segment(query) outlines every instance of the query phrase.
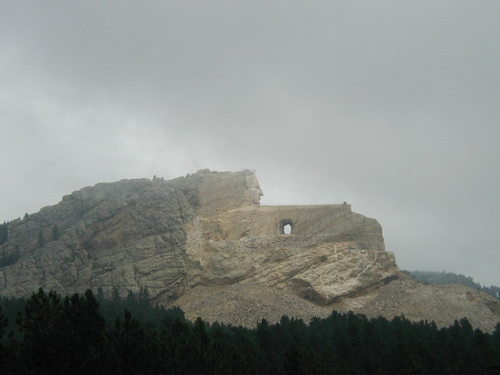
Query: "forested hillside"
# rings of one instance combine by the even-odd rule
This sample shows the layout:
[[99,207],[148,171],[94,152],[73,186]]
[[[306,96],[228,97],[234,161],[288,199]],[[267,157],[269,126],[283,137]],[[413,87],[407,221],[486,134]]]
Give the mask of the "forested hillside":
[[498,374],[500,370],[500,323],[492,334],[474,330],[465,318],[449,327],[438,329],[434,323],[425,322],[415,323],[399,317],[389,321],[383,318],[368,319],[361,315],[333,313],[326,319],[317,318],[308,323],[284,316],[278,323],[272,324],[263,320],[253,329],[217,324],[208,324],[199,319],[193,323],[184,319],[182,312],[176,309],[170,310],[150,305],[145,292],[122,299],[115,294],[110,300],[90,292],[63,297],[54,292],[47,293],[41,290],[28,299],[3,298],[0,302],[0,368],[3,374],[266,374]]
[[482,290],[486,292],[495,297],[500,299],[500,287],[492,285],[488,287],[482,286],[474,281],[472,277],[445,271],[440,272],[426,271],[411,271],[403,270],[403,272],[410,275],[414,277],[418,280],[424,283],[429,284],[458,284],[467,286],[473,288]]

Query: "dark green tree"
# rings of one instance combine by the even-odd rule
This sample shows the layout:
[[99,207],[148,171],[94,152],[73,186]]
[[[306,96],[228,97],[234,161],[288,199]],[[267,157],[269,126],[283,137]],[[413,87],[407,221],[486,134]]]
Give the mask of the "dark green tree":
[[45,245],[44,234],[43,236],[43,231],[40,229],[38,233],[38,245],[39,247],[43,247]]
[[0,305],[0,369],[4,369],[4,373],[9,373],[8,369],[11,369],[9,358],[9,348],[4,345],[3,338],[4,335],[8,326],[8,321],[3,312]]
[[52,228],[52,239],[54,240],[58,240],[60,236],[59,231],[59,229],[57,225],[54,225]]
[[23,368],[44,371],[54,367],[58,362],[59,355],[58,351],[59,347],[54,347],[55,332],[62,313],[61,298],[57,293],[53,292],[47,294],[40,288],[38,292],[33,294],[26,304],[24,311],[19,313],[17,321],[23,336],[23,351],[20,358]]
[[84,296],[77,294],[62,299],[57,293],[53,292],[46,293],[41,289],[27,301],[24,311],[20,313],[17,320],[23,336],[23,344],[20,359],[21,368],[30,373],[60,373],[83,374],[94,373],[106,368],[105,351],[104,321],[98,312],[98,305],[91,291],[87,291]]
[[133,319],[131,313],[126,309],[122,320],[118,318],[113,329],[109,335],[109,340],[117,357],[117,361],[120,369],[119,374],[151,374],[155,373],[154,369],[156,366],[155,361],[156,357],[155,355],[156,349],[154,337],[148,334],[139,321]]
[[3,224],[0,224],[0,245],[4,244],[8,239],[8,227],[9,227],[8,223],[4,222]]
[[8,321],[4,314],[3,313],[1,305],[0,307],[0,347],[1,349],[1,345],[2,339],[8,325]]

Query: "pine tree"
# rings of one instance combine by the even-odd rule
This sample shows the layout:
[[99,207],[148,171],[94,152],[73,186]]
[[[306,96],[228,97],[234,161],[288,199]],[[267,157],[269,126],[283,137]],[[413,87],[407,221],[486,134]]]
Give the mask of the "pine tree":
[[7,241],[8,237],[8,223],[4,222],[3,224],[0,224],[0,245],[4,244]]
[[54,240],[58,240],[60,236],[59,231],[59,229],[57,225],[54,225],[52,228],[52,239]]
[[130,374],[154,373],[154,368],[157,364],[155,359],[155,341],[153,337],[147,333],[139,321],[133,319],[131,313],[125,308],[123,319],[118,318],[115,323],[114,329],[110,332],[109,339],[118,357],[118,361],[121,367],[119,373]]
[[56,293],[51,291],[47,294],[41,289],[27,301],[23,312],[18,315],[17,321],[23,335],[23,345],[19,364],[26,368],[28,373],[64,373],[81,374],[94,373],[105,365],[103,358],[105,345],[105,338],[104,334],[105,326],[104,321],[98,311],[98,304],[90,290],[83,296],[76,294],[62,298]]
[[0,349],[1,351],[2,340],[3,336],[8,325],[8,321],[4,314],[3,313],[1,305],[0,307]]
[[3,371],[8,374],[8,359],[9,355],[8,348],[3,345],[3,336],[5,332],[8,325],[8,321],[4,314],[3,313],[1,305],[0,308],[0,369],[4,369]]
[[38,245],[39,247],[43,247],[45,244],[44,236],[43,235],[43,231],[40,229],[38,233]]

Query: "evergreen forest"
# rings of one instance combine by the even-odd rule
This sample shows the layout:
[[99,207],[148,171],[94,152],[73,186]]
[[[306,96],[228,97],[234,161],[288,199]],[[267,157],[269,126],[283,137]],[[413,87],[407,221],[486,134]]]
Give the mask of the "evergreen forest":
[[475,282],[472,277],[445,271],[440,272],[432,271],[409,271],[403,270],[403,272],[415,278],[419,281],[423,283],[430,284],[457,284],[467,286],[475,289],[482,290],[488,293],[496,298],[500,299],[500,287],[492,285],[487,287]]
[[195,322],[187,321],[179,308],[168,309],[150,304],[146,289],[122,299],[116,292],[106,299],[101,291],[95,294],[89,291],[64,297],[55,292],[46,292],[41,289],[29,298],[0,298],[0,374],[219,374],[273,374],[480,374],[500,374],[500,323],[492,333],[474,330],[465,318],[448,327],[439,329],[433,322],[413,323],[403,317],[368,319],[360,314],[332,312],[329,317],[308,322],[283,316],[279,322],[273,323],[262,320],[253,328],[238,327],[216,323],[210,324],[198,318]]

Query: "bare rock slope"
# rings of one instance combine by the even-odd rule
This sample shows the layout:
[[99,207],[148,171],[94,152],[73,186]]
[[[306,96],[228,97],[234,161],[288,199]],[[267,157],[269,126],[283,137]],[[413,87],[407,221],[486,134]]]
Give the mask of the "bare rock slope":
[[[377,221],[352,211],[349,204],[310,206],[260,206],[261,189],[253,172],[213,172],[206,170],[169,181],[161,179],[127,180],[84,188],[64,197],[60,203],[8,223],[8,240],[0,246],[0,295],[27,295],[39,287],[69,293],[100,287],[109,293],[116,287],[121,293],[147,286],[153,300],[167,305],[176,304],[183,308],[188,316],[251,325],[263,317],[275,321],[283,314],[305,318],[328,315],[333,309],[358,311],[371,316],[392,316],[402,314],[414,320],[427,319],[445,325],[466,316],[479,328],[490,330],[500,318],[498,301],[484,293],[458,286],[440,287],[422,285],[400,273],[393,254],[385,250],[381,227]],[[284,234],[287,226],[292,233]]]

